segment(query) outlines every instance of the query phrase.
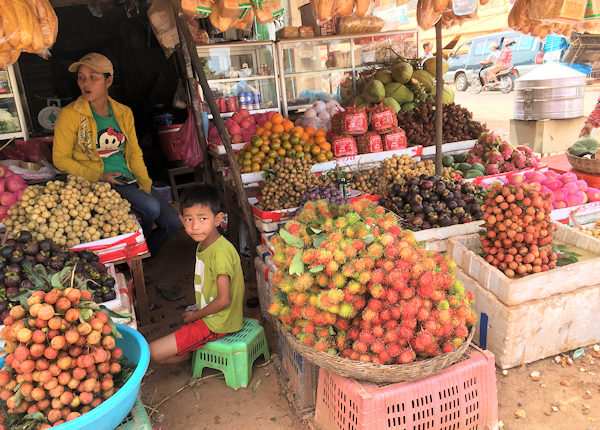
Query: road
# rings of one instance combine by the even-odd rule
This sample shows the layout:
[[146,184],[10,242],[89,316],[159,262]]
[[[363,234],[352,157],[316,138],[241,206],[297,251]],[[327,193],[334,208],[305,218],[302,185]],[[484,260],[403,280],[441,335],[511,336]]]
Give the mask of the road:
[[[487,124],[488,128],[494,131],[498,134],[508,136],[510,129],[510,121],[513,117],[514,109],[514,91],[508,94],[503,94],[497,91],[491,92],[483,92],[479,94],[473,94],[467,91],[461,92],[456,91],[455,102],[469,109],[474,115],[474,119]],[[584,115],[587,116],[593,109],[597,101],[600,94],[600,85],[596,85],[586,87],[584,103]]]

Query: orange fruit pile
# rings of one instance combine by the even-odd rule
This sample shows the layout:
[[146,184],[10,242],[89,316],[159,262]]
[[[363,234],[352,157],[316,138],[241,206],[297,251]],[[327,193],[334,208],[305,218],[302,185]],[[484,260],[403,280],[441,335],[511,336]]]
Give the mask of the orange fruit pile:
[[294,126],[293,122],[278,113],[258,128],[255,135],[247,145],[240,151],[235,154],[242,173],[247,173],[270,169],[278,158],[306,158],[316,163],[326,162],[333,158],[332,146],[327,140],[327,131],[320,129],[316,130],[311,126],[306,127]]

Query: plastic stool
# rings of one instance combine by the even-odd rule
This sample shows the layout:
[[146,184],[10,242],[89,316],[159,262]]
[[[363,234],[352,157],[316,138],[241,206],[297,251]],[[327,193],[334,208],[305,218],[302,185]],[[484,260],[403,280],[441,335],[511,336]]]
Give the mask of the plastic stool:
[[192,366],[193,376],[201,377],[203,368],[207,367],[219,370],[224,373],[226,385],[236,390],[241,387],[246,388],[251,378],[253,363],[261,354],[267,362],[270,358],[264,329],[256,319],[244,318],[243,327],[240,331],[229,334],[213,342],[209,342],[200,349],[196,350],[192,358]]

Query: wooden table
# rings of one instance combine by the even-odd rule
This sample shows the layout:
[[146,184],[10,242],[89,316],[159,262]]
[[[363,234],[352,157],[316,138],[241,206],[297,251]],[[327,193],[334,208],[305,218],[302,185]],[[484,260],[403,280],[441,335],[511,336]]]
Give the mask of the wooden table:
[[139,325],[147,324],[150,322],[148,302],[143,270],[142,260],[151,256],[149,252],[145,252],[145,253],[132,257],[128,260],[125,258],[109,262],[115,264],[130,263],[132,281],[133,281],[136,298],[137,308],[137,313]]

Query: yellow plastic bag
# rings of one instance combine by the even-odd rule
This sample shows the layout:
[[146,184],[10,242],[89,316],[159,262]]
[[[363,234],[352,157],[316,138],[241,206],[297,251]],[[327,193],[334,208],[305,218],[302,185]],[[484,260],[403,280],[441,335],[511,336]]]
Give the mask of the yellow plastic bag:
[[252,0],[252,7],[255,15],[258,22],[262,24],[273,22],[273,21],[284,13],[283,5],[281,0]]
[[542,2],[536,1],[530,2],[530,7],[529,14],[532,19],[538,20],[543,22],[545,21],[569,23],[571,24],[583,20],[586,10],[588,0],[550,0]]
[[181,0],[181,10],[187,15],[191,17],[200,19],[203,18],[207,18],[211,13],[212,9],[212,2],[209,0]]

